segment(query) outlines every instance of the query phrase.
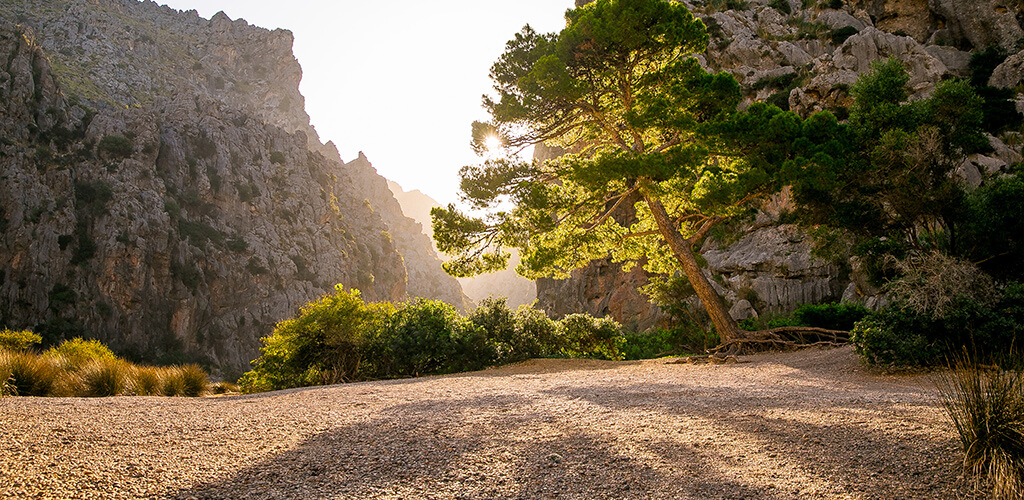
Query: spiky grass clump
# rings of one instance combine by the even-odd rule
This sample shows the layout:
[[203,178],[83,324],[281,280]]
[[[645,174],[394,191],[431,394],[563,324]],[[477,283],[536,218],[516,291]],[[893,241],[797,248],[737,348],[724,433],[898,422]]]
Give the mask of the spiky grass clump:
[[52,395],[56,387],[60,371],[59,365],[53,360],[47,357],[40,356],[25,352],[0,351],[0,371],[9,372],[14,394],[21,396],[37,396],[42,397]]
[[160,370],[160,386],[162,395],[170,397],[183,396],[185,389],[185,381],[180,367],[168,367]]
[[188,397],[198,397],[203,395],[208,392],[210,384],[208,376],[204,370],[195,364],[185,365],[180,367],[181,376],[183,381],[183,394]]
[[976,479],[976,487],[990,489],[996,499],[1024,499],[1024,372],[1004,370],[996,367],[984,366],[962,358],[955,361],[951,369],[938,380],[942,402],[959,434],[964,451],[964,468]]
[[132,385],[132,367],[129,362],[116,358],[111,359],[97,359],[85,367],[81,372],[82,386],[82,395],[88,397],[107,397],[127,394]]
[[140,366],[135,368],[134,379],[134,391],[136,395],[143,396],[157,396],[161,394],[161,383],[159,369],[151,367],[146,367]]
[[0,359],[0,397],[17,395],[11,374],[10,369],[4,364],[2,359]]

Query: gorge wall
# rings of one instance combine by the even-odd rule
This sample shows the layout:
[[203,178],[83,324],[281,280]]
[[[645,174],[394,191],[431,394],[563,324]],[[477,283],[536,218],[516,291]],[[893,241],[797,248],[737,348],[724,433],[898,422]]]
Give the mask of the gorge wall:
[[[740,8],[726,9],[728,2],[713,0],[681,2],[706,23],[711,40],[708,52],[698,57],[707,70],[731,72],[742,85],[745,106],[755,101],[767,101],[805,116],[827,108],[843,119],[852,103],[848,89],[873,61],[896,57],[910,70],[914,99],[927,96],[942,78],[967,78],[972,54],[996,46],[1010,55],[994,72],[989,85],[1017,90],[1017,111],[1024,109],[1024,99],[1019,92],[1024,69],[1024,2],[1009,0],[753,0],[731,3]],[[732,315],[739,319],[766,313],[790,312],[802,303],[848,300],[876,306],[880,294],[853,267],[823,261],[811,255],[812,240],[793,225],[779,225],[780,215],[789,209],[784,195],[765,206],[745,237],[728,245],[710,241],[701,250],[714,285],[732,307]],[[637,268],[624,274],[619,266],[604,259],[576,271],[566,280],[541,279],[537,283],[538,306],[555,317],[575,312],[612,317],[634,330],[667,325],[671,319],[635,288],[646,284],[649,276]],[[990,137],[994,153],[969,157],[958,173],[965,182],[976,186],[985,174],[994,174],[1021,160],[1019,130],[1000,137]],[[536,157],[543,160],[559,153],[540,147]]]
[[304,304],[340,284],[361,290],[366,299],[400,301],[412,295],[440,299],[464,308],[470,305],[456,280],[444,274],[428,239],[402,211],[385,183],[364,156],[345,164],[331,143],[323,144],[310,124],[298,86],[302,71],[291,51],[292,33],[255,27],[221,13],[208,20],[144,0],[51,0],[0,2],[0,76],[0,326],[37,329],[50,342],[81,335],[100,339],[121,353],[143,360],[202,360],[228,376],[244,371],[258,354],[259,339]]

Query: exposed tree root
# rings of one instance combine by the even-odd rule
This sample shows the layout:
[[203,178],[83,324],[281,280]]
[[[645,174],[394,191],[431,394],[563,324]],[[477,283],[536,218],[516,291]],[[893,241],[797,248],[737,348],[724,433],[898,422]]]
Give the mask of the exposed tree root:
[[850,332],[812,327],[786,326],[766,330],[752,331],[742,331],[740,337],[723,343],[711,350],[718,358],[771,350],[793,350],[811,347],[830,346],[842,346],[850,341]]

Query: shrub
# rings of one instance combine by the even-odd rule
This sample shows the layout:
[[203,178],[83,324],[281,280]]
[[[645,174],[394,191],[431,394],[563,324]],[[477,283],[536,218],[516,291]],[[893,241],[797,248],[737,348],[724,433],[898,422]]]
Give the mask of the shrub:
[[554,321],[550,320],[544,313],[522,305],[515,312],[509,309],[505,298],[491,298],[481,300],[480,304],[468,317],[470,322],[482,329],[495,352],[495,363],[502,364],[551,355],[558,353],[557,340],[557,327]]
[[118,135],[105,135],[99,142],[97,147],[100,154],[115,158],[126,158],[132,155],[133,147],[132,143],[128,138]]
[[270,160],[272,164],[284,164],[286,160],[283,152],[279,151],[272,151],[270,154]]
[[112,360],[116,358],[113,352],[106,346],[97,340],[93,339],[85,340],[79,336],[70,340],[66,340],[59,345],[48,350],[45,354],[52,357],[63,357],[74,367],[80,368],[88,362],[96,360]]
[[904,366],[908,365],[929,366],[939,364],[947,356],[961,352],[965,348],[977,355],[987,357],[1004,351],[1007,346],[1020,345],[1024,338],[1024,285],[1013,283],[1006,285],[992,305],[965,298],[957,298],[940,318],[929,312],[923,312],[898,304],[886,308],[858,322],[851,336],[858,352],[869,364]]
[[27,349],[34,344],[38,344],[42,342],[41,336],[29,330],[16,331],[5,328],[0,331],[0,350],[22,351]]
[[570,314],[558,322],[558,339],[561,346],[561,353],[568,357],[588,357],[613,360],[622,359],[621,347],[625,340],[622,335],[620,325],[609,318],[596,318],[582,314]]
[[487,345],[485,333],[463,317],[450,305],[440,301],[417,299],[398,308],[389,333],[390,376],[406,377],[437,373],[450,373],[484,368],[493,361],[494,349]]
[[798,307],[792,315],[796,325],[846,331],[852,330],[857,322],[869,315],[871,311],[863,306],[848,302],[840,303],[814,304],[805,304]]
[[939,377],[940,398],[959,435],[964,453],[964,466],[967,472],[975,478],[977,487],[985,484],[991,489],[994,498],[1015,499],[1024,497],[1024,372],[982,366],[965,358],[956,360],[950,370]]
[[657,329],[645,332],[630,332],[624,333],[624,343],[621,348],[625,360],[651,359],[669,355],[679,355],[704,352],[718,344],[718,336],[699,327],[691,322],[686,322],[670,329]]
[[768,5],[781,13],[786,15],[791,14],[792,10],[788,0],[772,0]]

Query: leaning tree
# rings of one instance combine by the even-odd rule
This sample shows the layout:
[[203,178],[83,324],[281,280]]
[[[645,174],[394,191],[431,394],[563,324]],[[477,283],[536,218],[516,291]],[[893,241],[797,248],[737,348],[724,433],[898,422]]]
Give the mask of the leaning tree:
[[[562,277],[594,260],[610,256],[627,268],[640,262],[648,272],[664,274],[683,272],[725,344],[779,340],[777,331],[750,332],[739,329],[724,301],[702,270],[702,260],[696,250],[714,227],[745,214],[781,186],[771,162],[750,161],[726,139],[741,95],[736,80],[726,73],[708,74],[695,56],[707,48],[708,38],[704,24],[678,2],[659,0],[600,0],[566,12],[567,26],[558,34],[539,34],[527,26],[512,39],[490,72],[496,94],[483,99],[492,120],[473,124],[473,147],[482,155],[499,145],[505,155],[492,154],[480,165],[464,167],[460,173],[462,197],[479,215],[462,212],[451,206],[432,210],[434,235],[440,250],[454,256],[445,266],[455,276],[468,276],[505,268],[512,247],[523,255],[517,271],[527,277]],[[518,160],[514,153],[538,143],[561,148],[569,153],[546,162]]]

